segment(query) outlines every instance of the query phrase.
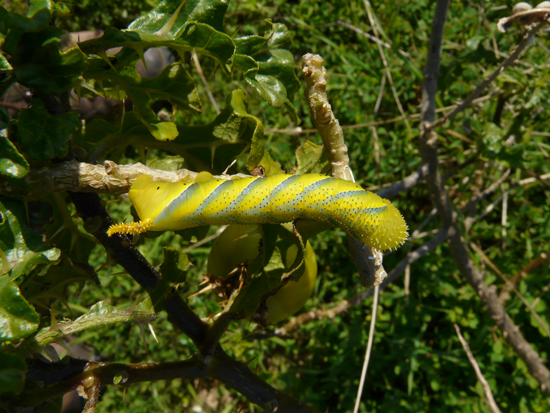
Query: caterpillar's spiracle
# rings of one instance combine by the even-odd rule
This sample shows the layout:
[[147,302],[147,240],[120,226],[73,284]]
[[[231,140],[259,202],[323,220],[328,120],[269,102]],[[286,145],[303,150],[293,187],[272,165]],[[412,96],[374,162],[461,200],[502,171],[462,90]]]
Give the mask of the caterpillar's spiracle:
[[340,227],[353,237],[370,246],[382,251],[399,247],[408,236],[408,226],[400,213],[389,201],[363,189],[355,183],[318,174],[292,175],[278,174],[266,178],[250,177],[227,180],[217,179],[199,174],[199,179],[190,183],[167,183],[155,182],[147,175],[140,175],[130,188],[129,196],[142,222],[116,225],[109,229],[109,235],[117,233],[140,233],[149,230],[157,231],[176,230],[212,224],[279,224],[293,221],[300,218],[330,223]]

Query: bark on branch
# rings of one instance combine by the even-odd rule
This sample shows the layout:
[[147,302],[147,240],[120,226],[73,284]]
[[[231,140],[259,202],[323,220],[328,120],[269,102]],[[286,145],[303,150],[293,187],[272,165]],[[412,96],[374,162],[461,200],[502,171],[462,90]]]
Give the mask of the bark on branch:
[[[108,160],[100,165],[71,160],[55,165],[44,166],[36,169],[32,169],[25,179],[31,190],[23,194],[32,198],[40,197],[50,193],[68,191],[101,193],[115,195],[120,195],[128,192],[131,185],[136,178],[143,174],[150,175],[156,182],[192,182],[199,173],[185,169],[174,171],[165,171],[151,168],[140,163],[120,165]],[[225,179],[230,179],[236,176],[245,177],[242,173],[234,175],[217,175],[216,178]],[[1,189],[7,193],[18,191],[15,187],[5,186]]]

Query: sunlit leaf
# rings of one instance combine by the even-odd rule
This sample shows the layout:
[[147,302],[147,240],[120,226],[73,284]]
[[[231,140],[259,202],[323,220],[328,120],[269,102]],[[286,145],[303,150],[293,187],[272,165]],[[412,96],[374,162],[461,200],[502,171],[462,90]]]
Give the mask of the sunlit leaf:
[[0,151],[2,154],[2,158],[0,158],[0,174],[16,178],[21,178],[27,175],[29,171],[29,165],[25,159],[17,150],[11,141],[7,138],[3,136],[0,136]]
[[285,107],[294,120],[297,120],[296,110],[290,100],[299,87],[299,83],[294,70],[294,57],[287,49],[291,39],[290,33],[284,24],[278,23],[272,23],[268,21],[270,27],[263,36],[248,36],[234,39],[237,49],[235,61],[235,67],[243,71],[245,75],[245,79],[260,95],[265,100],[271,105],[277,108]]
[[124,32],[109,27],[101,38],[88,41],[81,44],[81,49],[86,53],[100,54],[109,48],[118,47],[128,47],[134,49],[141,56],[147,48],[166,46],[176,51],[180,56],[187,52],[193,51],[216,59],[224,68],[231,63],[235,48],[234,44],[230,36],[223,32],[223,19],[227,6],[227,1],[218,1],[193,0],[185,1],[176,19],[166,33],[162,31],[163,27],[167,29],[167,25],[182,2],[178,0],[160,1],[155,9],[137,19]]
[[21,294],[18,285],[11,281],[9,275],[2,275],[0,278],[0,342],[17,340],[25,337],[31,334],[37,330],[39,321],[39,316],[31,305],[25,299]]

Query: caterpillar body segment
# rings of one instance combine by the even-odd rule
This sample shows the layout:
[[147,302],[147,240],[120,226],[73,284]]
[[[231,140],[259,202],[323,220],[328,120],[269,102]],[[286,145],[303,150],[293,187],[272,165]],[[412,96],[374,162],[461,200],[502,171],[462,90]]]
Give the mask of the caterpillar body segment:
[[[350,235],[368,245],[383,251],[399,247],[408,236],[407,224],[397,209],[389,201],[363,189],[358,185],[352,182],[316,174],[296,175],[278,174],[267,178],[249,177],[230,180],[204,179],[204,174],[198,181],[190,183],[165,183],[155,182],[147,175],[139,176],[130,189],[129,196],[142,222],[142,226],[154,231],[177,230],[198,226],[217,224],[277,224],[294,221],[299,218],[331,223],[342,228]],[[108,233],[130,232],[127,228],[130,224],[121,224],[110,229]]]

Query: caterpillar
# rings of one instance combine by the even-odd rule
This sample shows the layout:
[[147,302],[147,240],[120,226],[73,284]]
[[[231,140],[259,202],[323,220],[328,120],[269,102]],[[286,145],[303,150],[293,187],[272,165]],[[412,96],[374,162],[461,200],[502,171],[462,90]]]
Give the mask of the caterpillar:
[[140,175],[131,186],[129,196],[141,220],[137,223],[113,225],[108,231],[109,236],[118,233],[141,233],[149,230],[158,231],[175,230],[215,224],[279,224],[302,219],[331,223],[345,230],[348,234],[367,245],[382,251],[398,248],[408,236],[408,226],[400,213],[389,201],[363,189],[355,183],[318,174],[292,175],[278,174],[266,178],[250,177],[229,180],[215,179],[209,174],[200,173],[195,181],[190,183],[170,183],[154,182],[149,175]]

